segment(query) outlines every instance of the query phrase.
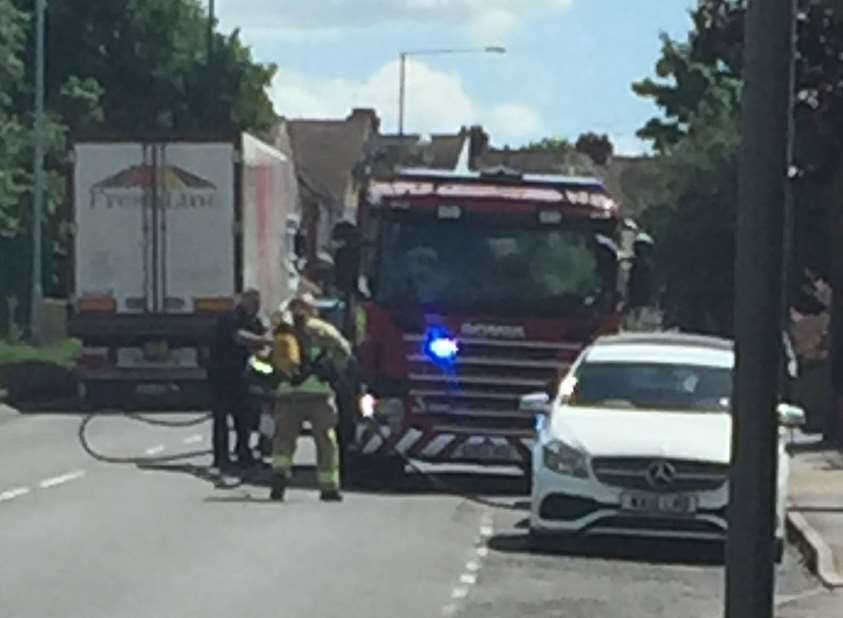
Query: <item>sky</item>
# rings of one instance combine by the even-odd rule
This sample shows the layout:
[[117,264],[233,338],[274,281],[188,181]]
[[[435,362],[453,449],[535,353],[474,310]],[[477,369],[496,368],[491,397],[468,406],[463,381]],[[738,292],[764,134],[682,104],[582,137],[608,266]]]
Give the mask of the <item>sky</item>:
[[291,118],[343,118],[355,107],[374,107],[381,118],[383,132],[397,131],[399,56],[401,51],[506,47],[506,54],[410,55],[407,65],[406,133],[455,133],[461,126],[484,125],[496,146],[519,146],[544,137],[576,137],[587,130],[610,134],[620,154],[639,154],[647,149],[634,133],[659,111],[651,102],[636,97],[630,83],[653,74],[661,47],[660,32],[684,39],[691,24],[688,13],[695,0],[215,0],[221,29],[228,33],[237,27],[258,61],[277,63],[279,70],[270,92],[277,112]]

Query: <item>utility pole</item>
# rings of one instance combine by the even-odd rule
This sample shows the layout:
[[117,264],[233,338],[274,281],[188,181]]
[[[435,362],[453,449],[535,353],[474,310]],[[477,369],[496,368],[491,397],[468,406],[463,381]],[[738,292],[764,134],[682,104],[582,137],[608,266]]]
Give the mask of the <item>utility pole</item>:
[[744,73],[746,80],[743,105],[743,143],[741,156],[737,242],[735,327],[737,355],[733,404],[733,449],[730,485],[729,528],[726,556],[726,618],[773,618],[775,577],[774,546],[778,427],[776,411],[782,343],[781,322],[785,214],[792,126],[791,101],[795,36],[795,0],[749,0],[746,19]]
[[36,343],[40,341],[40,319],[43,300],[42,227],[45,191],[44,152],[45,152],[44,135],[45,114],[44,109],[45,87],[45,38],[46,0],[36,0],[36,41],[35,84],[34,143],[33,180],[32,245],[32,269],[30,323],[30,333],[32,340]]
[[212,62],[214,54],[214,41],[215,19],[215,0],[209,0],[208,11],[208,21],[207,44],[207,64],[210,72],[212,66]]

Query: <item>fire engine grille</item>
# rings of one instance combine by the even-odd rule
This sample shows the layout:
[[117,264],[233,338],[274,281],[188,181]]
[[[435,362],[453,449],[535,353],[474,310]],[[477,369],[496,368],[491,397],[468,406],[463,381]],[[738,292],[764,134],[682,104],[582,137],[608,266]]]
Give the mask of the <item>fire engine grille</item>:
[[[597,458],[592,461],[593,472],[601,483],[626,489],[655,492],[696,492],[717,490],[728,481],[728,465],[715,463],[651,458]],[[651,478],[653,467],[666,463],[669,467],[669,478],[653,482]]]
[[453,366],[445,368],[435,363],[423,353],[424,339],[420,336],[409,335],[405,337],[409,375],[411,411],[445,424],[452,424],[459,420],[460,425],[492,429],[531,428],[535,418],[518,410],[519,398],[526,394],[544,390],[576,357],[583,346],[577,344],[558,342],[460,339],[460,352]]

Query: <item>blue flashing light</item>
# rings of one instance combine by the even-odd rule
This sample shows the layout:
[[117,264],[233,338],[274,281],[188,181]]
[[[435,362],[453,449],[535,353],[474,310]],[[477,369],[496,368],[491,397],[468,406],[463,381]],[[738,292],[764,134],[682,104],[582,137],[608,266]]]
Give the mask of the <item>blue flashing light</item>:
[[445,364],[449,364],[454,362],[459,352],[459,342],[442,329],[431,329],[428,334],[425,349],[426,354],[435,362]]

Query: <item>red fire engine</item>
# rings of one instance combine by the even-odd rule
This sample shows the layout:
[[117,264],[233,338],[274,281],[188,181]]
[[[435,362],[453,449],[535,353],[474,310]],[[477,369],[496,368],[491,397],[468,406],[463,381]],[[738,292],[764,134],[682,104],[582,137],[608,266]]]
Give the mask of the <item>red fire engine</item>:
[[346,421],[347,466],[379,475],[404,468],[396,453],[423,462],[529,466],[535,418],[518,410],[520,396],[548,388],[594,336],[620,328],[622,299],[619,293],[621,210],[598,179],[525,175],[502,168],[479,174],[409,169],[390,179],[372,182],[353,235],[360,251],[337,256],[338,276],[362,299],[358,307],[358,358],[368,406],[374,408],[376,423]]

